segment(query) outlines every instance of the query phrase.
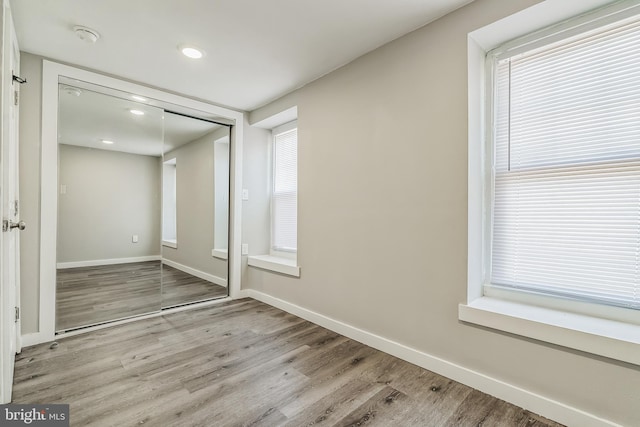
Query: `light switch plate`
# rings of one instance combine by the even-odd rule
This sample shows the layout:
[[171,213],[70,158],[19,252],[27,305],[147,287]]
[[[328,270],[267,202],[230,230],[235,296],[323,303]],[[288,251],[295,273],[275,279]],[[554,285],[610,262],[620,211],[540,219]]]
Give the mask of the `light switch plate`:
[[249,245],[247,243],[243,243],[241,247],[242,255],[248,255],[249,253]]
[[249,199],[249,190],[247,189],[242,189],[242,200],[244,201],[248,201]]
[[138,235],[133,235],[132,238],[132,242],[134,243],[138,243],[139,239]]

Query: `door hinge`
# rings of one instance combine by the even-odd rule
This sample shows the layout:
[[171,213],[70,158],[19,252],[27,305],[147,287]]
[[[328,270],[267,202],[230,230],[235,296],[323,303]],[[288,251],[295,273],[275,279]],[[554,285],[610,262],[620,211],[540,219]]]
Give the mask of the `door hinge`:
[[15,322],[19,322],[18,321],[20,318],[20,309],[19,307],[15,307]]

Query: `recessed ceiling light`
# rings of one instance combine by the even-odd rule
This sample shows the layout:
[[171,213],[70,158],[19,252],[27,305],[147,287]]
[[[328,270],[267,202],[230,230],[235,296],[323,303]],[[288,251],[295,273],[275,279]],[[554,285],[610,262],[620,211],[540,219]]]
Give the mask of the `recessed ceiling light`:
[[129,109],[130,113],[135,114],[133,115],[141,116],[145,114],[143,111],[135,109]]
[[190,58],[195,59],[199,59],[203,57],[204,55],[204,51],[200,49],[193,46],[187,45],[181,45],[178,47],[182,54]]
[[141,96],[136,95],[132,95],[131,98],[138,101],[143,102],[147,101],[147,99]]
[[114,142],[110,140],[102,139],[101,142],[105,144],[114,144]]
[[96,31],[87,27],[81,26],[74,26],[73,29],[77,37],[86,42],[92,44],[96,42],[100,37],[99,33]]

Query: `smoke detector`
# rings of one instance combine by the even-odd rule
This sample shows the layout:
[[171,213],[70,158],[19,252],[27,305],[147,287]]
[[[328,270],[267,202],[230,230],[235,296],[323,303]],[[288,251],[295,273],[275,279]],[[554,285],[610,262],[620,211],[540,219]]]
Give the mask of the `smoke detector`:
[[93,44],[98,40],[100,36],[98,32],[92,29],[82,26],[74,26],[73,29],[77,37],[86,42]]
[[64,88],[64,92],[68,94],[73,96],[78,97],[82,94],[82,90],[78,88],[69,86],[65,86]]

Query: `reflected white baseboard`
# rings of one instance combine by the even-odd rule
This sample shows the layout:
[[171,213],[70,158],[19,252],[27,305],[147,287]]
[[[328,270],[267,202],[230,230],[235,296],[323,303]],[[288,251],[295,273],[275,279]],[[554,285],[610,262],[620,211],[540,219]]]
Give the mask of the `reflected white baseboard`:
[[86,267],[108,265],[131,263],[151,261],[158,261],[162,259],[160,255],[152,255],[148,256],[134,257],[112,259],[90,260],[83,261],[65,262],[57,263],[56,265],[57,269],[61,269],[82,267]]
[[207,273],[200,271],[165,258],[163,258],[162,263],[182,271],[191,275],[211,282],[217,284],[221,286],[227,287],[227,280],[223,278]]

